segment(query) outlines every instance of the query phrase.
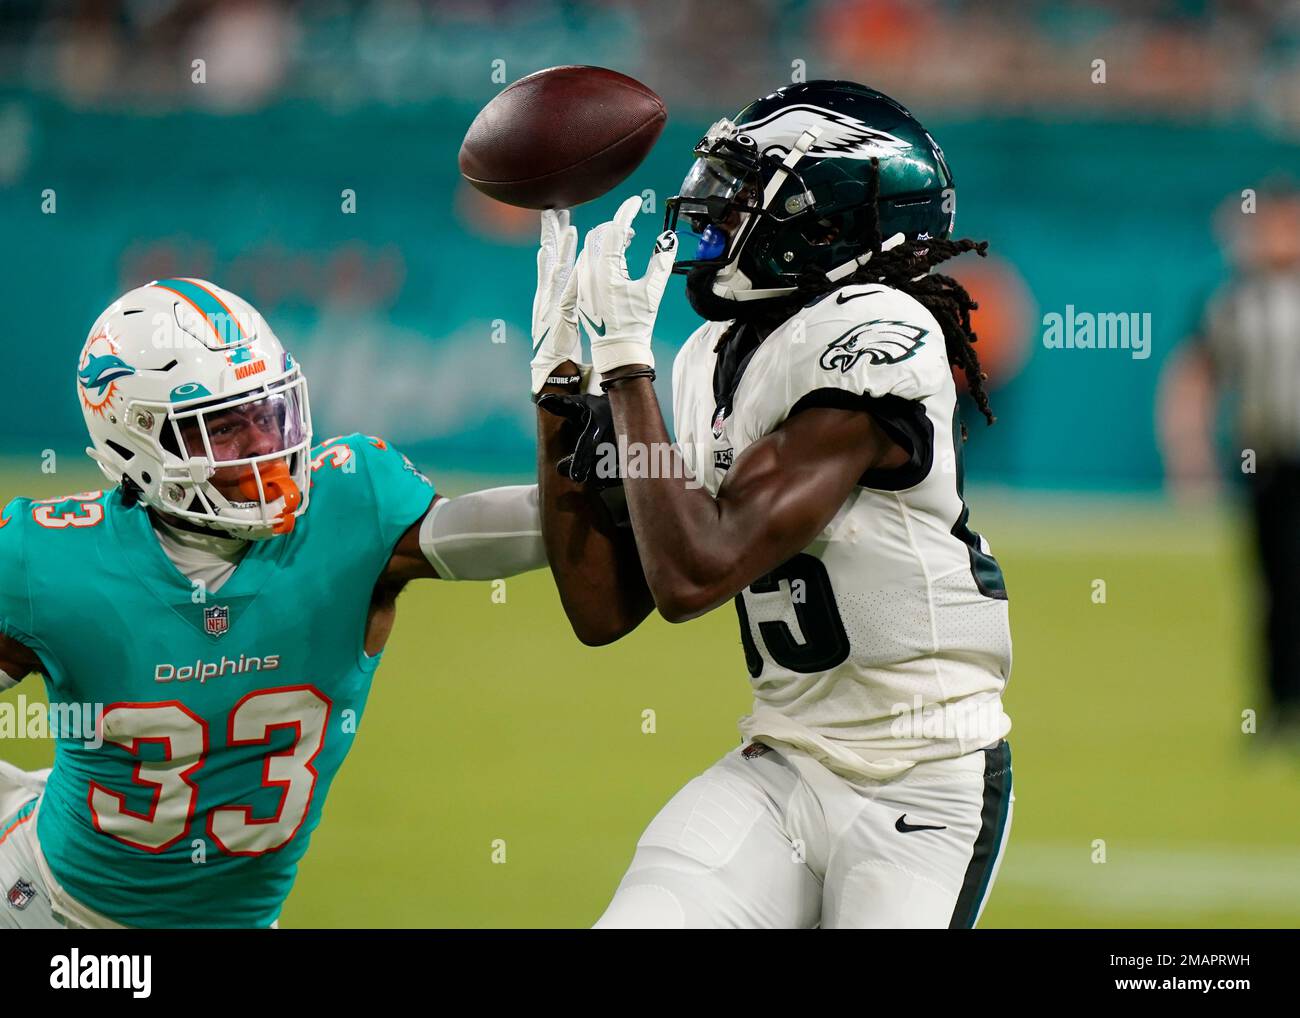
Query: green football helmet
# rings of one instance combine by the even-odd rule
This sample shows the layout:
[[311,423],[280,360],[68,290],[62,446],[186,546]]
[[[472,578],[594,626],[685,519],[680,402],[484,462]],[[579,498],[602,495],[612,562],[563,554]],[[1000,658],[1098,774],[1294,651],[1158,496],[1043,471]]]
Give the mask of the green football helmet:
[[901,242],[949,237],[955,220],[955,188],[944,155],[935,140],[904,106],[876,90],[849,81],[816,81],[786,86],[749,104],[733,120],[719,119],[695,148],[696,159],[678,194],[667,200],[665,228],[679,233],[680,250],[695,256],[676,262],[675,271],[688,274],[688,293],[697,310],[709,318],[736,318],[742,304],[790,295],[806,267],[820,267],[833,280],[849,276],[869,258],[872,243],[870,198],[873,156],[879,165],[877,210],[880,239],[888,246]]

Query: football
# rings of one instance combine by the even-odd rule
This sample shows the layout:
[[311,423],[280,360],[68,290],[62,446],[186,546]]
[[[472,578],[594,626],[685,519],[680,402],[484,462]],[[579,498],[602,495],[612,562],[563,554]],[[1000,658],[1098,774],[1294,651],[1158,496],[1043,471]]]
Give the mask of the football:
[[[928,977],[1026,1005],[1043,984],[1002,976],[1011,932],[1018,960],[1082,1003],[1162,990],[1211,996],[1286,986],[1293,961],[1274,933],[1300,925],[1300,2],[926,0],[117,0],[0,0],[0,276],[8,383],[0,391],[0,928],[64,932],[5,944],[1,1018],[42,1018],[49,991],[91,990],[181,1009],[194,1000],[194,939],[150,930],[223,930],[202,940],[205,969],[237,975],[242,993],[312,1014],[374,1000],[374,973],[420,987],[432,942],[452,973],[483,953],[461,930],[520,930],[505,981],[467,985],[470,1000],[536,1003],[532,987],[571,960],[560,930],[877,929],[872,956],[898,996],[921,1000]],[[311,968],[314,930],[392,930],[348,939],[348,980]],[[852,995],[860,973],[826,964],[800,1002]],[[722,955],[698,954],[699,972],[729,1005],[737,973]],[[604,991],[600,960],[571,974],[574,990]],[[935,930],[921,950],[886,931]]]
[[502,203],[530,209],[569,208],[600,197],[626,179],[641,163],[663,130],[667,115],[663,100],[653,91],[630,76],[595,66],[560,66],[533,73],[511,84],[481,110],[465,135],[459,154],[460,173],[478,190]]

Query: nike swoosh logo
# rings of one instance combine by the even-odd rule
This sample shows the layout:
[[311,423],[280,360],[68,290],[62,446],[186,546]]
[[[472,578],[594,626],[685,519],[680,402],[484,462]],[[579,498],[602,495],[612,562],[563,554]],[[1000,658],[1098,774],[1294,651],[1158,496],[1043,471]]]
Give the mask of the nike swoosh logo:
[[906,814],[901,814],[896,823],[894,828],[901,833],[909,833],[917,831],[932,830],[941,830],[946,829],[946,826],[940,825],[912,825],[905,822]]
[[533,347],[535,352],[542,344],[551,330],[551,326],[548,326],[539,338],[534,342]]
[[588,326],[598,337],[604,337],[607,328],[603,322],[598,324],[583,310],[579,308],[579,312],[587,322]]
[[873,295],[877,293],[884,292],[879,290],[871,290],[861,293],[857,293],[846,296],[841,292],[836,293],[836,304],[843,304],[859,297],[863,297]]

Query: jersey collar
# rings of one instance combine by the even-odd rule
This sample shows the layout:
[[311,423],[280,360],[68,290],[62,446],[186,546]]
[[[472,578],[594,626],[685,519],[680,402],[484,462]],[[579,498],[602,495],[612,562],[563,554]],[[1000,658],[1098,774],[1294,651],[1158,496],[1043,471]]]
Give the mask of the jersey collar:
[[[194,592],[193,582],[176,568],[163,549],[145,507],[138,503],[130,507],[124,506],[119,488],[108,500],[108,523],[124,566],[132,571],[157,599],[170,606],[180,590],[188,597]],[[299,538],[299,527],[294,532],[264,541],[253,542],[231,576],[221,588],[221,598],[255,597],[279,567],[287,552],[289,544]]]

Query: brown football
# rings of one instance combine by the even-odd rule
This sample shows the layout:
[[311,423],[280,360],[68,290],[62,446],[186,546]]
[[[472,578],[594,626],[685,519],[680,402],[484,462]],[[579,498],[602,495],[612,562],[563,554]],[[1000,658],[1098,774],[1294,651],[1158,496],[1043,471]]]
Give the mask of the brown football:
[[644,159],[665,126],[666,108],[658,95],[635,79],[608,69],[590,66],[559,66],[536,72],[511,84],[484,107],[468,129],[459,153],[459,170],[474,187],[498,201],[524,208],[569,208],[602,196],[626,179]]

